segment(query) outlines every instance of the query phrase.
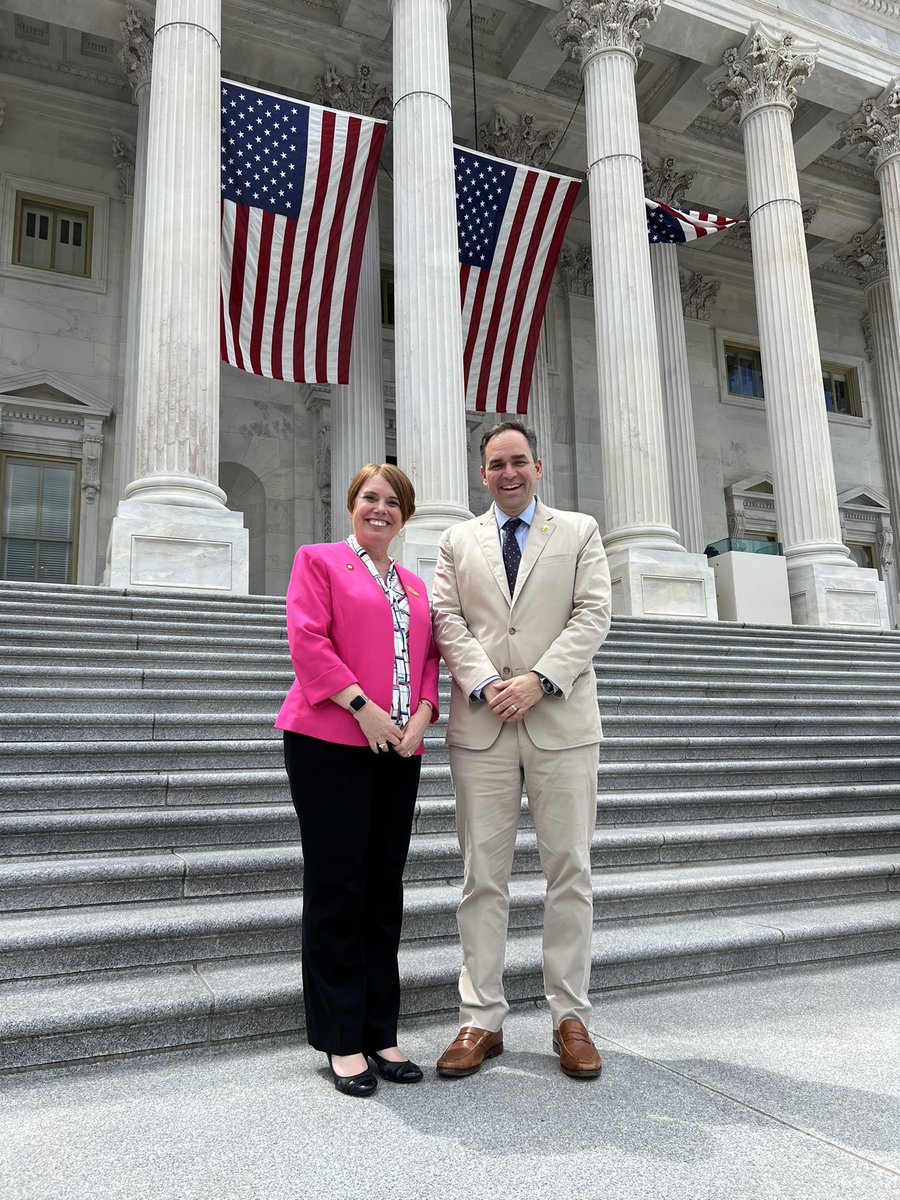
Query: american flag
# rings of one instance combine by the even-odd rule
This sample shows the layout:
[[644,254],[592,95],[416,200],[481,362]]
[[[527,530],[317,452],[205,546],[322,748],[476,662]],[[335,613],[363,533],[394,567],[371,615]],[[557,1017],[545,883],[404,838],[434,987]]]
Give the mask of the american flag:
[[222,141],[221,166],[221,357],[228,363],[261,376],[302,382],[347,383],[355,307],[363,245],[386,123],[305,103],[225,80],[221,87]]
[[525,413],[546,301],[567,224],[578,193],[579,181],[502,160],[454,146],[466,406],[477,411]]
[[645,198],[649,243],[680,243],[697,239],[724,230],[741,223],[740,219],[724,217],[710,212],[689,210],[685,211],[671,207],[661,202]]

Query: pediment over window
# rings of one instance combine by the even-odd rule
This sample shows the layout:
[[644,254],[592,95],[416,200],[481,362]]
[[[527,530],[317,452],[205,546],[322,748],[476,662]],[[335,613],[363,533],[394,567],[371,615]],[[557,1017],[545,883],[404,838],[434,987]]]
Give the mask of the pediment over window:
[[841,509],[854,508],[874,509],[880,511],[888,511],[890,506],[887,497],[876,489],[867,486],[861,487],[856,486],[845,490],[838,495],[838,504]]
[[77,419],[92,418],[106,419],[112,412],[112,404],[78,384],[52,372],[39,371],[13,377],[0,381],[0,406],[8,408],[17,404],[25,409],[54,412]]
[[740,496],[773,497],[774,493],[773,477],[768,473],[758,473],[730,485],[726,489],[726,495]]

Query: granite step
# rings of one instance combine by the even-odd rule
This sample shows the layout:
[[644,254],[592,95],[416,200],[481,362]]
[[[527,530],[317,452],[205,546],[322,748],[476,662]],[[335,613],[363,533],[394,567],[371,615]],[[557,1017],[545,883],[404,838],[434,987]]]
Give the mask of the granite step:
[[35,642],[44,644],[61,642],[65,640],[96,639],[101,645],[104,638],[164,638],[168,636],[191,643],[224,648],[247,639],[276,643],[288,640],[284,621],[263,623],[253,620],[230,623],[179,619],[173,613],[142,618],[132,616],[121,618],[95,616],[91,609],[91,615],[59,620],[52,631],[47,629],[48,615],[44,613],[12,614],[0,606],[0,617],[5,637],[18,643]]
[[68,665],[55,662],[53,654],[46,654],[39,663],[0,662],[0,690],[10,684],[17,686],[40,686],[51,690],[85,692],[88,703],[93,689],[111,690],[117,686],[136,688],[157,688],[193,692],[202,697],[206,692],[230,687],[239,692],[277,689],[284,695],[294,679],[289,660],[285,658],[273,669],[247,669],[228,666],[203,667],[199,666],[159,667],[155,658],[149,666],[121,661],[123,657],[109,656],[101,666],[92,661],[77,665]]
[[284,699],[286,687],[255,690],[245,689],[238,691],[221,687],[195,691],[161,687],[108,687],[59,689],[50,687],[4,685],[0,682],[0,721],[3,714],[39,714],[42,721],[60,715],[79,716],[88,710],[95,716],[94,729],[98,737],[105,726],[95,721],[98,715],[159,714],[169,717],[217,714],[230,716],[244,714],[272,723]]
[[[304,1027],[299,956],[289,951],[275,954],[63,975],[32,981],[27,989],[16,983],[0,985],[0,1071],[111,1056],[232,1042],[276,1034],[295,1034]],[[591,988],[598,993],[619,988],[815,961],[821,963],[900,949],[900,926],[895,895],[884,897],[768,906],[735,912],[701,912],[679,917],[623,919],[598,925],[593,938]],[[411,942],[401,948],[402,1011],[406,1015],[447,1010],[449,1030],[458,999],[455,983],[460,963],[458,945],[452,939]],[[511,931],[508,947],[505,991],[511,1000],[537,1000],[543,991],[539,939],[530,931]]]

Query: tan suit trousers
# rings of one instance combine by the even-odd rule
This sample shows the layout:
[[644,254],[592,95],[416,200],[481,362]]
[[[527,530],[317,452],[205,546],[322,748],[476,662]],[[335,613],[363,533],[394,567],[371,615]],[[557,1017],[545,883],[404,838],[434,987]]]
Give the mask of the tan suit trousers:
[[450,764],[456,796],[458,837],[464,861],[464,886],[457,917],[464,962],[460,977],[460,1025],[473,1025],[492,1031],[500,1030],[509,1006],[504,994],[503,979],[509,911],[509,884],[524,783],[535,828],[542,870],[547,883],[543,936],[543,968],[545,993],[555,1029],[565,1017],[576,1017],[589,1027],[591,1011],[589,993],[593,915],[590,847],[596,819],[598,744],[559,750],[545,750],[535,747],[522,723],[504,724],[497,740],[487,749],[450,748]]

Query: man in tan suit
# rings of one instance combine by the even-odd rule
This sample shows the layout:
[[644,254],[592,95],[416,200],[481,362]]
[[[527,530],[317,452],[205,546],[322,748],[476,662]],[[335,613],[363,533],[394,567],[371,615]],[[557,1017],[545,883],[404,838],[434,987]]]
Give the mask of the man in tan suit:
[[593,917],[590,847],[596,816],[598,751],[601,732],[592,659],[609,629],[611,581],[597,523],[587,515],[549,509],[535,497],[542,470],[533,433],[517,421],[503,421],[482,437],[482,479],[494,502],[487,514],[448,529],[442,537],[433,586],[434,636],[453,678],[447,741],[457,806],[457,830],[464,863],[464,883],[458,918],[464,961],[460,977],[460,1032],[436,1065],[441,1076],[464,1076],[477,1071],[484,1059],[502,1053],[502,1024],[508,1009],[503,987],[511,870],[524,780],[547,888],[543,938],[544,986],[553,1021],[553,1046],[564,1072],[578,1078],[595,1078],[601,1071],[600,1057],[587,1032],[590,1015],[589,987]]

